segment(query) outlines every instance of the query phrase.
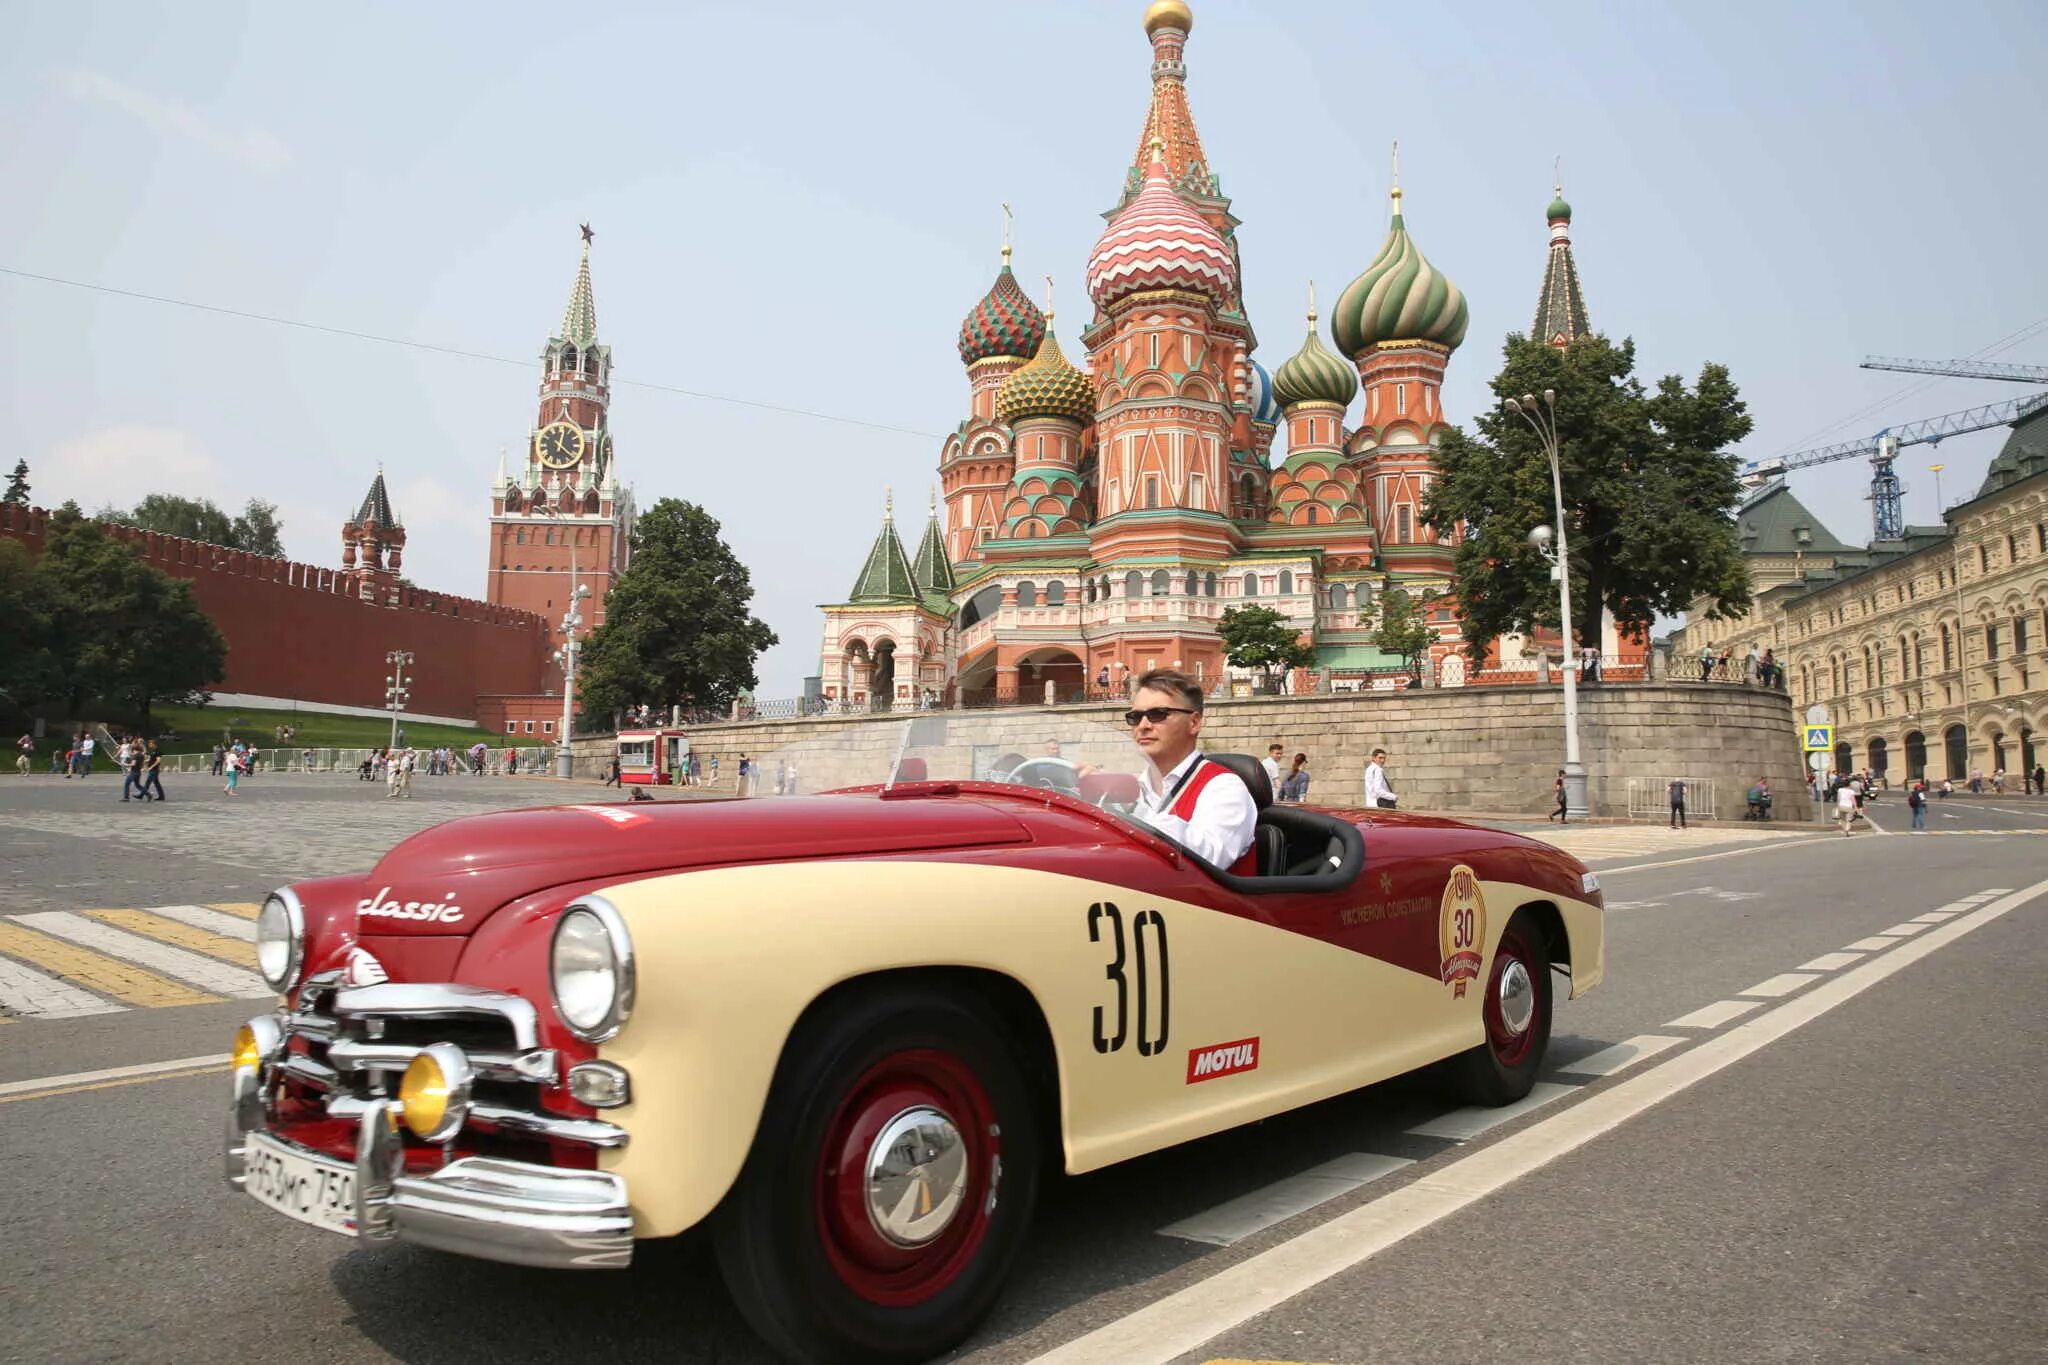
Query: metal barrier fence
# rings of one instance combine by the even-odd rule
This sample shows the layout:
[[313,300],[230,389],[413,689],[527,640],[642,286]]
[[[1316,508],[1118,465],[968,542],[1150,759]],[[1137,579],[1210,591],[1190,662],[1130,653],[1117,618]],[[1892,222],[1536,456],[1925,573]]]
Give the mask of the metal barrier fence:
[[[363,763],[378,751],[370,748],[336,748],[274,747],[253,749],[256,776],[269,772],[297,772],[360,773]],[[516,773],[553,773],[555,746],[520,746],[511,751],[517,754]],[[163,759],[163,771],[175,774],[211,773],[214,759],[210,753],[166,754]],[[504,775],[508,770],[508,748],[501,746],[486,749],[484,775]],[[466,775],[473,771],[467,749],[450,751],[450,774]],[[430,750],[420,750],[416,775],[428,775]]]
[[[1672,778],[1630,777],[1627,781],[1628,816],[1632,819],[1669,819],[1671,811],[1669,788]],[[1680,777],[1685,786],[1685,810],[1688,820],[1712,820],[1717,818],[1716,778]]]

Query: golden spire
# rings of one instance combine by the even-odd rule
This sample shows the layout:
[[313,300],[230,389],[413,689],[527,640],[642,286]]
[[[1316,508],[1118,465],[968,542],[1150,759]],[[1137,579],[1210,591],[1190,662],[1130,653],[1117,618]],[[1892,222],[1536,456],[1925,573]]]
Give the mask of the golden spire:
[[1151,164],[1163,165],[1166,147],[1164,139],[1155,131],[1148,143]]
[[1046,288],[1046,304],[1044,312],[1049,333],[1054,316],[1054,283],[1052,275],[1048,274],[1044,277]]
[[1392,145],[1391,198],[1393,214],[1400,215],[1402,191],[1400,184],[1399,144],[1397,138]]
[[1001,250],[1002,261],[1005,268],[1009,267],[1012,254],[1012,214],[1010,205],[1006,202],[1001,205],[1004,221],[1003,242]]
[[893,523],[893,486],[885,486],[885,523]]
[[1145,32],[1149,35],[1161,27],[1173,27],[1187,34],[1192,28],[1192,12],[1185,0],[1157,0],[1147,9],[1144,19]]

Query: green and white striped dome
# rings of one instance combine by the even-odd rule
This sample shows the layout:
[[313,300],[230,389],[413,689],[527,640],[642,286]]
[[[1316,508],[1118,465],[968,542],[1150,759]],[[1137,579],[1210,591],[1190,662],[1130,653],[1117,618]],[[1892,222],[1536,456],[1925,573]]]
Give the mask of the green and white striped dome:
[[1400,209],[1400,189],[1393,190],[1393,212],[1388,233],[1373,263],[1343,291],[1332,314],[1333,333],[1342,354],[1356,358],[1384,341],[1424,341],[1454,350],[1464,339],[1469,319],[1466,298],[1452,281],[1432,266],[1407,233]]

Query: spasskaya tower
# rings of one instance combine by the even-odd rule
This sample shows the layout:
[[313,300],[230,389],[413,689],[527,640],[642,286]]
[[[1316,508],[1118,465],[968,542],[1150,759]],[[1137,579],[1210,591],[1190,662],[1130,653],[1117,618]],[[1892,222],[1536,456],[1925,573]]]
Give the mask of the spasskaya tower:
[[509,472],[502,457],[493,489],[487,599],[493,603],[537,613],[557,624],[566,609],[574,579],[590,588],[582,635],[604,622],[605,595],[627,563],[634,511],[630,489],[618,482],[608,409],[612,349],[599,341],[590,270],[591,230],[585,225],[579,266],[560,331],[550,338],[542,352],[537,411],[522,460]]

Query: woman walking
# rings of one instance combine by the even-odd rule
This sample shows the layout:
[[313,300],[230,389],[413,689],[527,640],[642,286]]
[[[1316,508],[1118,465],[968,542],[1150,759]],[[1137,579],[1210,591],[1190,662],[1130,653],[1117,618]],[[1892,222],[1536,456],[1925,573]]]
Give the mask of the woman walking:
[[225,784],[222,790],[227,795],[234,796],[238,794],[238,785],[243,766],[242,756],[231,749],[225,756],[224,764]]
[[1290,770],[1281,782],[1279,800],[1291,803],[1305,802],[1310,784],[1310,775],[1308,765],[1308,756],[1304,753],[1297,753],[1293,758]]

